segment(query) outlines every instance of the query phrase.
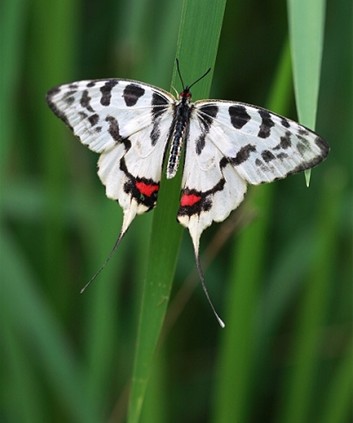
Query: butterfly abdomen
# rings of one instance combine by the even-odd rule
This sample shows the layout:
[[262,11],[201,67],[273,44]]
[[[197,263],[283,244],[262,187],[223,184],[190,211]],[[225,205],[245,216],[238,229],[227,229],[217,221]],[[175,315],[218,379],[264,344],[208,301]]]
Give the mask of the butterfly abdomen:
[[167,178],[169,179],[173,178],[176,174],[179,166],[181,150],[182,148],[190,118],[190,114],[191,108],[187,99],[183,98],[176,106],[175,110],[175,114],[174,125],[171,138],[172,142],[170,149],[168,162],[167,167]]

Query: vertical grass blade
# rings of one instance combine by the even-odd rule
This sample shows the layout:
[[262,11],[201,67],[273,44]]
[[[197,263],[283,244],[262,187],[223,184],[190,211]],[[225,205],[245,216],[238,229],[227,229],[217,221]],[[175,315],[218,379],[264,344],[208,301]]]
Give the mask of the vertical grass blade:
[[36,422],[40,423],[45,421],[43,404],[40,383],[36,375],[35,369],[31,365],[31,358],[27,350],[25,343],[20,337],[14,336],[16,329],[13,325],[12,319],[9,319],[7,314],[2,312],[0,317],[6,317],[2,320],[1,331],[1,349],[2,367],[6,367],[2,374],[2,379],[7,391],[5,397],[2,401],[1,409],[2,415],[10,415],[14,421],[23,422]]
[[[331,251],[335,250],[336,234],[339,221],[341,186],[331,177],[330,182],[323,188],[320,211],[322,210],[316,229],[316,244],[314,248],[312,264],[305,286],[304,296],[298,314],[298,322],[292,348],[293,353],[291,359],[293,366],[290,371],[284,391],[284,400],[282,409],[276,421],[285,423],[310,422],[310,411],[318,412],[311,407],[318,407],[312,401],[316,386],[319,378],[318,371],[321,358],[320,353],[320,347],[323,341],[323,329],[325,325],[330,295],[330,284],[334,262]],[[331,202],[326,202],[329,197]]]
[[[29,84],[30,95],[35,99],[42,99],[33,119],[36,119],[39,130],[37,136],[40,143],[37,155],[44,172],[43,178],[45,190],[45,210],[42,258],[43,268],[42,272],[49,291],[62,304],[59,304],[60,311],[64,316],[67,312],[66,299],[70,292],[62,281],[68,279],[60,260],[53,260],[53,257],[63,257],[65,253],[64,207],[67,197],[65,179],[66,169],[63,165],[67,159],[65,155],[65,145],[62,141],[63,134],[67,134],[65,127],[53,119],[46,105],[45,98],[47,90],[60,82],[67,80],[72,74],[74,55],[76,25],[75,25],[77,0],[52,1],[50,8],[45,0],[33,0],[33,42],[36,47],[35,53],[36,59],[29,68],[29,76],[34,83]],[[40,77],[37,75],[40,69]]]
[[337,367],[335,374],[332,381],[327,388],[328,394],[325,399],[326,401],[321,410],[322,412],[321,423],[333,423],[348,422],[351,416],[352,396],[353,385],[352,380],[352,366],[353,348],[349,347],[347,350],[346,356],[342,358],[342,359]]
[[[325,9],[325,0],[314,0],[310,1],[302,0],[288,0],[289,32],[292,55],[294,86],[299,121],[308,127],[313,129],[315,128],[322,58],[324,31]],[[309,184],[310,178],[310,171],[305,172],[307,185]]]
[[[13,131],[16,120],[13,111],[15,107],[16,89],[19,76],[20,62],[23,46],[24,20],[26,9],[25,1],[17,0],[3,0],[0,6],[0,42],[1,64],[0,91],[0,121],[1,125],[0,140],[0,172],[5,172],[5,164],[7,160],[11,141],[13,138]],[[0,173],[0,183],[4,183],[4,175]]]
[[[263,268],[264,255],[266,251],[266,236],[272,204],[273,190],[273,185],[265,185],[254,189],[247,200],[247,204],[251,204],[259,211],[260,215],[250,226],[243,230],[234,244],[233,263],[228,283],[229,287],[228,301],[225,319],[227,327],[223,334],[218,366],[219,376],[215,394],[214,417],[213,421],[217,423],[236,422],[245,422],[249,412],[248,407],[251,402],[252,390],[257,377],[254,373],[255,353],[254,347],[256,343],[255,316],[260,294],[259,285]],[[291,78],[290,60],[288,45],[286,42],[275,78],[270,100],[268,106],[272,109],[282,113],[287,101]]]
[[[115,255],[94,286],[81,296],[81,301],[87,305],[86,316],[86,334],[85,338],[86,368],[86,377],[85,386],[88,397],[102,411],[108,407],[108,402],[109,381],[111,377],[111,370],[114,365],[113,357],[121,352],[117,348],[121,345],[117,340],[121,332],[122,321],[118,319],[118,310],[120,287],[123,278],[122,274],[123,264],[125,259],[124,250]],[[106,241],[117,236],[118,230],[117,220],[118,211],[116,205],[102,199],[103,204],[96,210],[91,209],[88,217],[79,219],[89,230],[89,234],[86,238],[92,260],[100,257],[100,261],[96,263],[96,267],[105,260],[104,253],[107,249],[107,243],[111,244],[115,241],[110,242]]]
[[160,351],[158,354],[158,360],[155,360],[153,365],[151,379],[150,379],[141,417],[141,423],[164,423],[168,421],[170,414],[168,408],[168,399],[169,386],[167,377],[168,373],[166,367],[166,362],[165,351]]
[[[171,182],[163,179],[157,207],[154,214],[153,227],[150,244],[149,260],[141,307],[129,406],[128,423],[138,423],[154,355],[167,307],[176,263],[176,259],[181,237],[182,230],[175,220],[178,204],[181,176],[181,171]],[[181,63],[184,76],[189,81],[197,79],[204,70],[213,65],[215,61],[225,5],[225,0],[209,4],[206,9],[203,0],[184,1],[180,27],[177,55]],[[194,89],[194,98],[201,95],[207,96],[211,83],[211,78],[206,78]],[[180,86],[176,78],[176,72],[174,71],[171,85]]]
[[288,0],[289,30],[292,57],[294,85],[298,114],[300,122],[307,126],[314,128],[316,119],[317,106],[321,69],[324,30],[325,8],[325,0],[314,0],[309,2],[304,0]]
[[[316,254],[316,259],[313,265],[311,277],[308,282],[299,317],[296,342],[294,347],[293,358],[296,364],[289,376],[284,403],[278,421],[294,422],[301,421],[309,421],[310,400],[315,378],[318,356],[318,344],[320,340],[320,327],[323,323],[327,306],[330,269],[332,265],[329,254],[332,246],[335,216],[334,206],[328,208],[326,204],[322,210],[321,221],[318,228]],[[299,119],[303,124],[314,129],[315,126],[322,54],[325,10],[325,2],[321,0],[316,0],[309,3],[301,0],[289,0],[288,5],[290,36],[292,55],[295,93]],[[306,176],[307,185],[310,179],[309,171]]]
[[[16,338],[16,342],[20,341],[27,354],[27,358],[40,365],[43,370],[44,377],[50,392],[54,392],[59,400],[65,415],[70,417],[72,421],[86,423],[99,421],[94,403],[88,403],[85,394],[81,369],[73,355],[69,343],[64,337],[62,329],[58,324],[53,313],[48,308],[47,304],[36,289],[32,273],[25,259],[19,259],[21,254],[18,248],[5,231],[2,230],[0,240],[0,251],[7,250],[7,260],[3,262],[0,271],[0,276],[2,292],[6,294],[6,299],[2,296],[1,311],[2,321],[6,320],[6,327],[11,328],[11,335]],[[23,381],[21,391],[33,385]],[[45,406],[42,402],[35,406],[44,412]],[[21,403],[16,396],[16,402],[20,407]],[[32,397],[33,393],[27,395]],[[14,303],[18,308],[13,307]]]

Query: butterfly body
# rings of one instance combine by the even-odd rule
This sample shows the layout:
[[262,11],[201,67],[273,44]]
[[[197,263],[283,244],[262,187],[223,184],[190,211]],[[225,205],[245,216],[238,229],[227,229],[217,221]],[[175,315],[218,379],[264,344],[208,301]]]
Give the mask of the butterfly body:
[[175,104],[174,111],[174,116],[173,121],[171,126],[172,134],[171,138],[172,140],[167,167],[167,178],[170,179],[176,175],[179,165],[181,151],[186,137],[192,107],[190,105],[191,94],[187,86],[180,95],[179,101]]

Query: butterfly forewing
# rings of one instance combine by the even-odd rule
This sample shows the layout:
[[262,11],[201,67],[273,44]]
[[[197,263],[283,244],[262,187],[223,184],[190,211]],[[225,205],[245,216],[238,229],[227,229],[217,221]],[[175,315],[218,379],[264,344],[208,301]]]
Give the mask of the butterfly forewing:
[[[49,91],[47,95],[47,101],[54,113],[65,122],[80,139],[82,143],[86,145],[92,150],[99,153],[113,147],[121,139],[127,138],[131,135],[145,128],[152,128],[156,117],[169,109],[171,104],[175,102],[174,97],[169,93],[146,84],[143,84],[128,80],[109,79],[105,80],[87,80],[59,86]],[[152,144],[144,140],[143,144],[148,146]]]
[[289,174],[297,172],[313,167],[325,158],[328,152],[328,145],[316,133],[293,121],[258,107],[242,103],[217,101],[213,102],[198,102],[194,105],[200,116],[204,115],[203,111],[211,106],[217,106],[218,111],[209,128],[209,141],[215,144],[222,153],[225,159],[231,162],[242,177],[250,184],[257,184],[285,177]]

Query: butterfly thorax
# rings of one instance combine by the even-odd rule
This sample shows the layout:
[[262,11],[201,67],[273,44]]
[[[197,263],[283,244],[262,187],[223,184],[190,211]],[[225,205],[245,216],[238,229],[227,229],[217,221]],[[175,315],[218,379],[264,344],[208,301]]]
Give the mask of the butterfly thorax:
[[190,104],[191,97],[191,93],[189,87],[185,87],[185,88],[180,94],[179,101],[175,105],[174,116],[171,133],[171,145],[170,149],[168,162],[167,167],[167,178],[169,179],[173,178],[176,174],[179,166],[180,158],[182,147],[187,134],[190,119],[190,115],[192,108]]

